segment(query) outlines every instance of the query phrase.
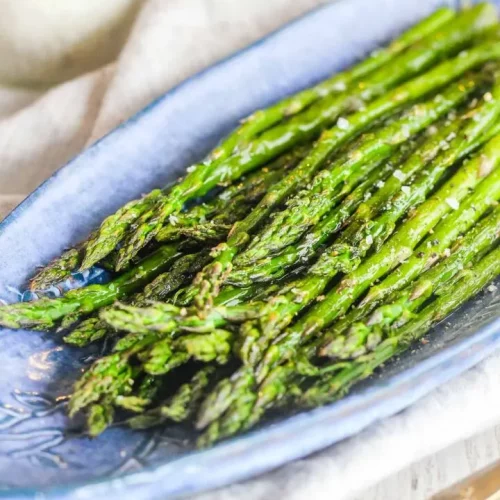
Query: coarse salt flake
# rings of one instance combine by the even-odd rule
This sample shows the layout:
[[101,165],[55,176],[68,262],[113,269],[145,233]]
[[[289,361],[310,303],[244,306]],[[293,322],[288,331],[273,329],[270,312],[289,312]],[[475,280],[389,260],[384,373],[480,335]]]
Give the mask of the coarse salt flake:
[[179,218],[175,215],[173,215],[173,214],[169,216],[169,221],[172,226],[174,226],[179,222]]
[[438,128],[434,125],[430,125],[432,126],[428,127],[427,132],[430,135],[434,135],[438,132]]
[[373,239],[372,235],[368,235],[365,240],[368,245],[372,245],[373,243]]
[[408,186],[405,185],[401,187],[402,192],[406,194],[406,195],[410,194],[411,190],[412,189]]
[[342,81],[338,81],[340,82],[337,82],[332,86],[333,90],[338,91],[345,91],[347,87],[346,88],[346,83]]
[[468,108],[472,109],[476,107],[478,103],[478,99],[477,98],[473,98],[469,104]]
[[458,210],[460,205],[458,201],[454,198],[448,197],[450,198],[446,198],[446,203],[454,210]]
[[445,140],[441,140],[439,144],[440,148],[444,151],[448,150],[450,146],[449,145]]
[[490,102],[493,98],[492,94],[490,92],[486,92],[488,93],[485,93],[483,97],[486,102]]
[[344,117],[340,117],[337,121],[337,125],[339,129],[343,130],[347,130],[350,126],[350,125],[349,121],[345,118]]
[[229,190],[225,190],[219,195],[219,199],[220,199],[223,201],[228,201],[231,197],[231,193]]
[[393,172],[393,176],[397,179],[401,181],[404,181],[405,177],[403,172],[399,169],[397,169]]
[[189,173],[194,172],[196,170],[196,166],[194,165],[189,166],[186,170]]

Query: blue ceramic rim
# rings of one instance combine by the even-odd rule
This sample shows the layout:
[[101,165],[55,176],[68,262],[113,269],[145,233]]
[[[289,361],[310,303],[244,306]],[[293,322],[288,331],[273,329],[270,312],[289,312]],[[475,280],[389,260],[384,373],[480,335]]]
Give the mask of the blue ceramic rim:
[[[151,466],[120,478],[126,488],[159,486],[163,497],[190,494],[248,478],[319,450],[355,434],[376,421],[391,415],[407,407],[439,386],[472,367],[500,348],[500,317],[481,328],[469,337],[459,341],[387,380],[329,405],[292,416],[266,428],[254,431],[207,450],[190,452],[185,456],[167,464]],[[76,482],[53,488],[21,488],[0,492],[0,498],[29,498],[40,495],[53,499],[77,492],[83,496],[118,492],[113,480],[107,477],[82,483]],[[137,120],[164,99],[176,93],[184,84],[197,79],[215,67],[234,59],[318,11],[329,8],[327,4],[314,9],[247,47],[192,76],[155,100],[145,108],[92,145],[89,149],[96,147],[111,134]],[[62,170],[71,165],[72,159],[51,176],[13,210],[0,224],[0,231],[9,225],[37,199]],[[320,436],[323,427],[318,425],[317,431],[308,424],[311,419],[325,423],[338,424],[339,431]],[[260,454],[262,444],[275,441],[274,454]],[[294,444],[290,447],[280,439],[279,435],[295,435]],[[183,471],[184,481],[173,485],[172,480],[176,470]],[[351,423],[342,425],[342,413],[348,413]],[[222,465],[218,471],[209,468],[213,460]],[[168,470],[169,484],[161,480],[162,472]],[[460,0],[447,2],[459,8]],[[460,364],[452,362],[462,357]],[[439,368],[434,377],[428,376]],[[196,474],[196,482],[190,480]]]

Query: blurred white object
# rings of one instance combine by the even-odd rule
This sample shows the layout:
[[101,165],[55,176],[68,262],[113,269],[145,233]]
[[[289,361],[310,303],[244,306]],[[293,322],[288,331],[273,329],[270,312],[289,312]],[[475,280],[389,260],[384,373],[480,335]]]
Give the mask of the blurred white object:
[[0,4],[0,82],[4,84],[16,85],[46,85],[61,81],[82,73],[99,67],[115,58],[123,45],[141,2],[140,0],[3,0]]

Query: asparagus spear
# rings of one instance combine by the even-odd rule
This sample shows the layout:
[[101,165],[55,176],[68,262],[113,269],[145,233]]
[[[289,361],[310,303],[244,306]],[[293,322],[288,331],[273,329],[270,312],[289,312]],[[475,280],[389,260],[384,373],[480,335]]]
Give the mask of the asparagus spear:
[[196,372],[190,381],[182,385],[173,396],[156,408],[150,410],[143,414],[130,418],[126,423],[131,427],[135,429],[146,429],[160,424],[168,420],[176,422],[181,422],[186,420],[193,414],[197,407],[199,402],[203,396],[205,390],[210,383],[214,376],[215,366],[208,365]]
[[[267,187],[275,182],[288,168],[293,168],[296,164],[307,152],[306,146],[297,148],[239,182],[226,188],[212,200],[195,206],[183,213],[177,215],[175,219],[158,234],[158,241],[174,241],[183,236],[188,239],[194,239],[200,242],[211,241],[220,236],[222,240],[230,229],[223,224],[232,224],[236,218],[247,210],[263,196]],[[70,277],[72,271],[81,266],[87,244],[95,240],[96,235],[92,234],[88,239],[77,246],[66,251],[57,259],[43,268],[31,279],[30,290],[43,290]],[[130,211],[126,210],[127,206],[120,210],[114,217],[109,219],[109,224],[115,224],[121,214],[131,222],[131,217],[137,212],[139,204],[143,207],[148,206],[142,198],[139,203],[132,202]],[[215,220],[217,226],[206,225],[205,222]]]
[[[455,16],[455,12],[448,8],[440,8],[391,42],[388,46],[373,52],[365,59],[348,69],[327,79],[314,87],[306,89],[290,97],[285,99],[266,109],[257,111],[244,120],[243,125],[227,138],[222,149],[231,154],[238,145],[275,125],[284,119],[299,113],[316,101],[330,94],[344,91],[351,83],[381,67],[387,63],[395,56],[409,47],[439,30]],[[214,152],[215,158],[221,154],[218,147]]]
[[[331,195],[342,180],[346,179],[349,173],[358,169],[363,162],[377,157],[385,158],[393,152],[397,145],[409,139],[407,135],[401,134],[401,128],[406,127],[409,135],[417,132],[458,103],[465,97],[468,89],[472,90],[475,85],[474,80],[469,77],[457,84],[453,84],[442,94],[442,98],[416,106],[400,120],[382,129],[379,135],[363,144],[365,149],[359,149],[346,163],[340,162],[331,170],[321,172],[316,179],[318,181],[311,191],[312,195],[308,197],[309,192],[295,198],[297,202],[285,212],[293,212],[287,220],[287,224],[290,234],[297,234],[292,228],[301,220],[317,219],[331,207]],[[209,308],[219,291],[221,284],[231,272],[233,260],[241,248],[247,244],[250,230],[264,213],[257,207],[246,219],[235,225],[227,242],[218,246],[214,251],[214,263],[210,264],[198,275],[194,284],[199,288],[196,298],[196,304],[201,309]],[[307,157],[292,174],[301,169],[301,165],[309,165]],[[263,198],[264,203],[269,194],[273,195],[273,189]],[[286,236],[287,242],[291,241]]]
[[[222,191],[214,200],[194,206],[189,210],[174,217],[158,234],[156,238],[159,241],[173,241],[183,236],[195,237],[196,232],[205,232],[210,229],[212,224],[219,226],[229,225],[244,217],[251,208],[255,204],[264,196],[268,188],[277,182],[282,178],[286,171],[294,168],[310,148],[309,144],[295,148],[257,171],[250,174],[240,182],[234,183]],[[228,228],[224,237],[228,234]]]
[[[417,181],[408,188],[408,192],[403,191],[397,195],[397,202],[391,201],[386,211],[373,221],[361,232],[356,224],[358,219],[343,232],[338,243],[336,242],[326,250],[311,269],[310,274],[320,276],[315,280],[308,276],[291,284],[280,297],[280,299],[265,307],[259,321],[260,329],[256,324],[255,329],[246,328],[244,340],[240,353],[245,361],[258,358],[269,341],[276,337],[280,330],[288,324],[296,313],[302,310],[321,293],[331,279],[339,272],[347,273],[357,268],[364,256],[377,239],[381,242],[385,241],[395,228],[396,221],[413,205],[423,200],[447,169],[469,150],[476,138],[498,115],[500,107],[497,101],[488,93],[488,100],[483,106],[477,109],[469,121],[450,144],[450,148],[441,152],[426,171],[417,177]],[[500,85],[496,91],[500,94]]]
[[[200,333],[208,333],[224,326],[229,322],[242,322],[259,314],[254,308],[249,308],[244,305],[220,306],[215,306],[205,318],[190,314],[186,309],[172,304],[153,302],[146,307],[139,307],[122,304],[116,304],[111,308],[101,311],[101,318],[114,328],[124,331],[148,334],[152,332],[158,332],[162,336],[169,335],[179,330]],[[121,350],[120,341],[115,348]]]
[[411,256],[416,245],[439,221],[442,217],[458,206],[471,190],[481,181],[485,174],[482,166],[486,160],[493,170],[497,168],[500,158],[500,136],[497,135],[487,143],[473,159],[465,163],[437,192],[417,209],[410,219],[404,222],[396,233],[378,252],[362,262],[358,268],[349,274],[327,295],[323,301],[316,304],[269,348],[258,369],[259,380],[262,380],[272,367],[289,357],[299,345],[330,324],[347,310],[362,293],[374,282]]
[[43,290],[70,277],[72,271],[78,267],[82,260],[83,255],[81,245],[67,250],[59,257],[37,272],[35,276],[30,281],[30,288],[32,291],[39,290]]
[[139,200],[134,200],[128,203],[121,208],[114,214],[107,218],[101,225],[98,232],[93,233],[90,239],[86,242],[85,249],[85,255],[80,268],[83,270],[89,268],[94,264],[111,253],[116,247],[116,241],[120,241],[128,230],[138,219],[144,213],[150,212],[161,195],[161,190],[156,189]]
[[91,285],[84,288],[72,290],[62,297],[53,299],[45,298],[32,302],[26,302],[4,305],[0,307],[0,324],[9,328],[23,328],[34,327],[43,329],[50,328],[62,320],[65,327],[69,325],[69,321],[74,322],[81,316],[89,314],[99,308],[111,303],[115,300],[127,295],[143,286],[168,267],[179,254],[175,245],[164,245],[142,261],[137,267],[132,269],[110,283],[103,285]]
[[[155,303],[147,311],[129,306],[118,306],[122,311],[114,311],[118,321],[124,318],[132,319],[130,323],[120,321],[120,326],[132,332],[118,341],[114,348],[114,352],[96,361],[75,385],[75,389],[70,401],[70,411],[72,415],[104,398],[114,402],[118,396],[126,396],[132,392],[134,382],[145,367],[134,367],[131,361],[137,354],[146,351],[163,339],[172,335],[175,331],[176,322],[171,321],[172,316],[178,315],[184,318],[182,308],[177,308],[170,304]],[[224,317],[224,301],[232,305],[245,298],[245,289],[225,290],[219,298],[222,308],[212,316],[214,328]],[[206,328],[206,324],[186,315],[184,326],[195,332],[213,330],[213,328]],[[241,313],[245,318],[248,311],[244,309],[240,311],[228,309],[226,316],[232,312],[231,319],[236,320]],[[181,352],[171,363],[181,364],[190,358]],[[112,318],[111,310],[103,309],[101,315]],[[200,349],[205,348],[207,344],[200,341]],[[196,343],[191,343],[192,352],[197,347]],[[138,314],[133,316],[136,309]]]
[[313,138],[327,125],[332,123],[352,102],[354,96],[369,101],[381,96],[365,109],[355,114],[348,127],[337,127],[325,135],[311,153],[294,172],[277,184],[262,201],[257,213],[263,212],[266,217],[270,209],[282,201],[298,185],[306,181],[321,165],[335,148],[367,127],[369,123],[440,86],[444,85],[473,67],[495,57],[499,47],[489,42],[477,47],[458,59],[441,64],[426,74],[394,90],[397,84],[414,76],[433,65],[441,58],[457,51],[496,21],[495,9],[485,3],[460,14],[443,29],[441,38],[431,35],[416,46],[397,57],[390,63],[376,71],[359,87],[330,98],[326,98],[285,123],[266,132],[224,161],[207,168],[197,168],[188,175],[184,181],[174,187],[170,194],[153,214],[147,214],[139,221],[137,229],[120,250],[119,267],[123,267],[143,246],[155,236],[165,221],[171,214],[179,211],[187,200],[206,193],[219,182],[233,180],[250,170],[269,161],[299,142]]
[[[453,292],[457,286],[456,282],[442,288],[440,297],[404,326],[392,329],[390,337],[377,346],[372,353],[359,356],[355,361],[343,362],[317,368],[308,366],[305,371],[300,365],[303,361],[299,355],[286,363],[273,369],[256,389],[254,375],[247,369],[238,374],[240,378],[245,374],[245,385],[236,391],[236,383],[230,388],[230,379],[225,380],[225,391],[213,391],[202,404],[197,424],[198,428],[207,428],[198,441],[199,447],[205,447],[219,440],[230,436],[241,430],[247,429],[255,425],[262,417],[266,411],[273,407],[293,389],[292,381],[297,378],[304,379],[304,375],[320,377],[318,382],[303,394],[299,396],[299,403],[303,406],[318,406],[344,394],[353,383],[370,375],[376,367],[407,348],[411,341],[424,335],[433,324],[441,320],[454,309],[474,295],[490,281],[500,273],[500,250],[496,249],[476,265],[459,283],[466,283],[465,288],[460,288],[459,296],[455,297]],[[302,348],[300,354],[306,358],[312,357],[316,350],[314,345]],[[490,243],[493,235],[489,236]],[[494,225],[498,226],[498,219]]]
[[[318,302],[303,316],[280,336],[275,339],[258,365],[255,373],[257,382],[262,382],[274,368],[290,359],[301,345],[344,313],[369,285],[412,255],[413,249],[427,232],[446,214],[458,203],[467,195],[469,190],[479,183],[485,173],[481,166],[487,160],[494,170],[500,161],[500,136],[494,136],[473,159],[460,168],[456,174],[432,197],[418,208],[410,219],[405,222],[391,239],[382,247],[378,253],[365,260],[357,269],[349,274],[330,292]],[[254,365],[261,359],[261,354],[269,342],[294,316],[322,292],[336,271],[332,273],[330,267],[319,261],[302,280],[293,283],[280,294],[269,301],[264,308],[260,308],[260,325],[253,321],[251,328],[256,329],[256,333],[247,334],[249,346],[243,346],[242,353],[247,364]],[[210,407],[210,417],[201,414],[199,419],[206,424],[218,419],[228,407],[223,398],[212,396],[220,405]],[[213,392],[218,393],[222,389],[216,386]],[[248,372],[248,368],[244,367],[241,371]],[[251,342],[254,337],[257,341]]]
[[104,399],[104,400],[91,406],[87,416],[87,429],[90,437],[95,437],[102,433],[113,421],[114,415],[114,407],[108,400]]
[[[448,169],[477,146],[483,132],[498,116],[500,109],[500,85],[494,89],[495,97],[490,101],[486,102],[472,114],[467,113],[468,123],[456,135],[450,142],[446,142],[447,148],[443,151],[439,155],[426,170],[419,172],[413,182],[401,187],[401,191],[391,198],[382,213],[371,222],[362,217],[349,226],[348,230],[343,233],[337,244],[333,245],[331,254],[326,257],[326,264],[333,267],[338,266],[345,272],[354,269],[371,248],[379,248],[395,229],[398,220],[411,208],[423,202],[428,194],[440,180]],[[491,94],[486,92],[486,98],[490,100]]]
[[379,366],[396,355],[406,350],[414,341],[423,337],[431,327],[441,321],[449,314],[476,294],[500,273],[500,248],[496,248],[482,259],[471,269],[466,271],[461,280],[452,283],[441,291],[441,295],[434,301],[422,310],[410,321],[400,328],[396,328],[391,332],[391,336],[385,340],[371,353],[365,355],[351,362],[338,373],[330,377],[322,378],[305,392],[299,400],[299,404],[307,407],[321,405],[333,400],[342,395],[356,382],[369,376]]
[[186,363],[189,359],[207,363],[214,362],[222,365],[227,363],[231,354],[233,339],[233,333],[227,330],[219,329],[215,329],[209,333],[184,335],[174,340],[169,338],[163,339],[154,344],[151,348],[140,354],[140,359],[146,372],[152,375],[164,375],[176,367]]
[[[359,232],[361,224],[373,217],[388,199],[402,188],[404,181],[423,168],[441,151],[444,145],[448,146],[446,140],[451,134],[455,134],[461,125],[460,121],[454,120],[450,123],[442,126],[438,132],[428,136],[424,142],[415,150],[411,146],[407,152],[403,144],[402,151],[386,164],[390,172],[401,164],[397,176],[388,176],[384,175],[379,179],[368,178],[350,195],[346,202],[327,216],[309,233],[302,240],[298,245],[289,245],[282,254],[266,259],[253,266],[233,270],[227,281],[233,284],[243,286],[249,283],[273,280],[285,275],[286,270],[298,262],[303,262],[309,260],[320,246],[347,221],[348,227],[356,226],[356,231],[349,231],[355,234]],[[352,217],[347,219],[355,211]],[[372,187],[372,191],[367,190]]]
[[[183,255],[176,260],[168,271],[159,275],[150,283],[146,285],[143,291],[130,297],[130,303],[136,306],[144,305],[150,301],[159,301],[164,300],[186,282],[209,261],[209,256],[207,251],[203,250],[198,253]],[[97,315],[84,320],[66,336],[64,337],[64,341],[69,344],[82,347],[101,339],[115,330]]]
[[378,345],[394,324],[397,328],[412,318],[414,312],[434,293],[437,288],[448,281],[455,275],[475,257],[495,242],[500,233],[500,208],[497,207],[491,215],[487,217],[467,234],[457,250],[449,257],[420,276],[418,280],[402,290],[393,294],[385,304],[379,307],[363,322],[354,323],[345,336],[340,336],[329,339],[328,331],[324,336],[327,340],[319,351],[321,355],[333,358],[348,359],[360,356]]

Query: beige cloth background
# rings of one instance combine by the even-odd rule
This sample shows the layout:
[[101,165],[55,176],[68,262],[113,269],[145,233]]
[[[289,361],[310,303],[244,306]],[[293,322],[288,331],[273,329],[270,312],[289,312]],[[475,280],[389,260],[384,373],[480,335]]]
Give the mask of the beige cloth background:
[[[0,217],[58,168],[84,148],[173,86],[228,54],[247,45],[291,19],[320,4],[321,0],[119,0],[73,2],[62,0],[3,0],[0,4]],[[497,389],[500,385],[499,354],[436,391],[408,410],[369,428],[359,435],[317,455],[294,463],[256,479],[202,496],[204,500],[288,498],[340,499],[347,498],[416,460],[500,421],[500,400]]]

